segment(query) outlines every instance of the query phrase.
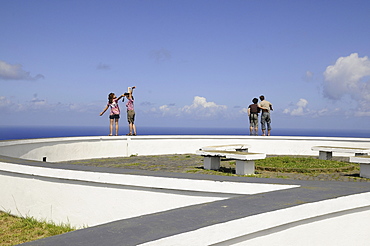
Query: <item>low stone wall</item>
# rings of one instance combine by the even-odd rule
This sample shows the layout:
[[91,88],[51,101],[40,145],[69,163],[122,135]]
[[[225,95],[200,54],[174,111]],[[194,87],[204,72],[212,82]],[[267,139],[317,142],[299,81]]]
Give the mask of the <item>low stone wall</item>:
[[[214,145],[237,144],[245,144],[250,146],[249,152],[264,153],[271,155],[318,155],[318,152],[312,151],[311,147],[317,145],[334,146],[357,147],[370,147],[370,139],[364,138],[342,138],[308,137],[282,137],[272,136],[268,137],[254,136],[182,136],[142,136],[128,137],[124,136],[112,137],[74,137],[42,139],[14,140],[0,142],[0,155],[31,160],[53,162],[84,159],[114,157],[125,157],[133,155],[147,155],[178,154],[195,153],[197,149],[205,146]],[[345,156],[347,154],[339,154]]]

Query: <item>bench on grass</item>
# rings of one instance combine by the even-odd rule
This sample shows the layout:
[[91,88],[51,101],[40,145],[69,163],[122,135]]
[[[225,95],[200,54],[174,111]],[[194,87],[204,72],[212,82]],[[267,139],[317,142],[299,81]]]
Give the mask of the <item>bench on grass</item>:
[[365,155],[361,156],[356,156],[350,157],[350,162],[353,163],[359,163],[360,165],[360,177],[369,178],[370,178],[370,156],[368,155]]
[[326,160],[330,160],[332,157],[332,152],[350,153],[354,153],[356,157],[357,156],[366,156],[370,152],[370,148],[361,148],[343,147],[323,146],[314,146],[310,149],[314,151],[319,151],[319,159]]
[[249,149],[244,146],[240,146],[237,148],[233,148],[237,145],[227,145],[225,146],[210,146],[199,149],[196,154],[204,157],[204,169],[209,170],[217,170],[220,168],[221,158],[225,158],[233,160],[236,160],[236,175],[247,175],[254,174],[255,170],[255,165],[254,161],[260,159],[266,159],[266,154],[262,153],[250,153],[245,151]]
[[212,150],[229,151],[235,151],[248,152],[249,145],[239,144],[231,144],[229,145],[224,145],[210,146],[202,147],[201,150]]

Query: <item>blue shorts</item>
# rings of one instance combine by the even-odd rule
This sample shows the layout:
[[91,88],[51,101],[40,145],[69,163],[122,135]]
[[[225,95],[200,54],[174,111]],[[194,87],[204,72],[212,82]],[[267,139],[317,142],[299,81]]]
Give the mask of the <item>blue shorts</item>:
[[120,117],[120,115],[118,114],[112,114],[114,115],[110,115],[109,118],[112,119],[119,119]]

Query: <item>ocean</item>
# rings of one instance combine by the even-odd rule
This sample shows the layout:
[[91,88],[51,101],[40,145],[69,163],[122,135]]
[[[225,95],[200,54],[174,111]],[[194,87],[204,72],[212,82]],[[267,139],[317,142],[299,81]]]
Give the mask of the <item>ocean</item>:
[[[85,136],[107,136],[109,132],[108,126],[0,126],[0,140],[23,139],[41,138],[62,137]],[[249,135],[249,128],[203,128],[169,127],[137,127],[138,135]],[[345,137],[366,138],[370,138],[370,130],[344,130],[292,129],[281,129],[272,129],[271,134],[273,136],[305,136],[328,137]],[[127,127],[120,126],[120,135],[125,135],[127,132]]]

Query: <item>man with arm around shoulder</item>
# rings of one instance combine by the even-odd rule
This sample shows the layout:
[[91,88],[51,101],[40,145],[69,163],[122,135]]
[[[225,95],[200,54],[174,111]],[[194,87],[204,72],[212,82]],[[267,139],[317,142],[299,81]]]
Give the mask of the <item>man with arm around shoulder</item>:
[[262,109],[261,120],[262,136],[266,136],[266,124],[267,126],[267,135],[270,136],[271,130],[271,124],[270,111],[273,111],[272,104],[268,101],[264,99],[266,98],[262,95],[259,97],[261,102],[260,101],[259,107]]

